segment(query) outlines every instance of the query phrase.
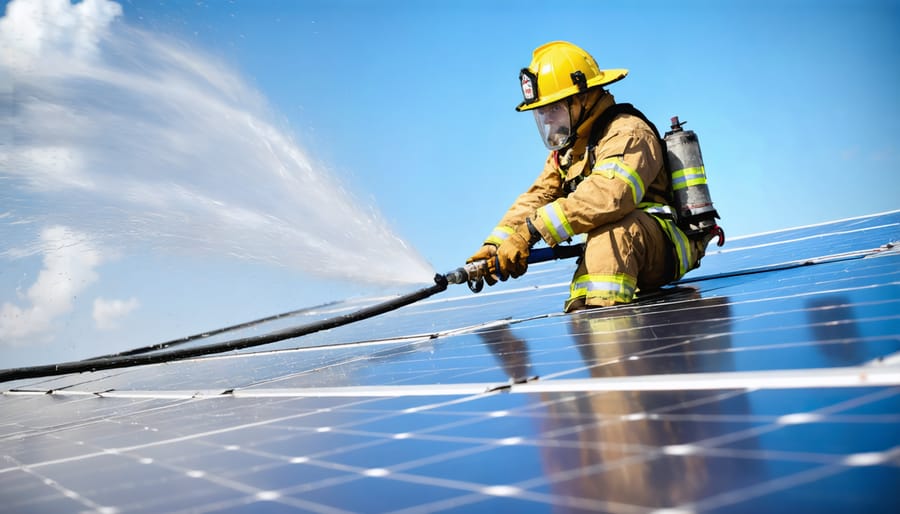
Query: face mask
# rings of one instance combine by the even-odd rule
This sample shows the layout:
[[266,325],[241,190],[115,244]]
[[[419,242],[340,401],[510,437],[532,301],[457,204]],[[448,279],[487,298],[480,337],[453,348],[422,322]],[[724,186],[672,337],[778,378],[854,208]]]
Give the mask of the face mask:
[[547,148],[551,150],[558,150],[564,148],[569,142],[572,136],[570,115],[568,106],[565,100],[561,100],[533,110],[535,118],[542,140]]

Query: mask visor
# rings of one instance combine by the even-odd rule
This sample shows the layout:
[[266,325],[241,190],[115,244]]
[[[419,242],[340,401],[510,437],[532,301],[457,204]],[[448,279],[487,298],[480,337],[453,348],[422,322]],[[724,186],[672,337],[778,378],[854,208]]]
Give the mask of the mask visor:
[[569,109],[564,99],[532,110],[540,133],[541,138],[545,145],[550,150],[558,150],[564,148],[569,142],[572,136]]

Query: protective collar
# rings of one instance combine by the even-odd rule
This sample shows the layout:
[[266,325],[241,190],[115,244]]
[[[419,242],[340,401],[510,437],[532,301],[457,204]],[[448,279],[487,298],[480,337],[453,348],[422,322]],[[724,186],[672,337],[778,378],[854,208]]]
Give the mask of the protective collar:
[[[577,126],[574,141],[570,147],[559,152],[559,163],[565,172],[565,181],[570,180],[582,174],[587,162],[585,153],[591,129],[594,123],[605,110],[615,103],[613,94],[597,89],[587,92],[575,101],[581,102],[580,114],[582,120]],[[576,110],[579,106],[573,106],[572,111]]]

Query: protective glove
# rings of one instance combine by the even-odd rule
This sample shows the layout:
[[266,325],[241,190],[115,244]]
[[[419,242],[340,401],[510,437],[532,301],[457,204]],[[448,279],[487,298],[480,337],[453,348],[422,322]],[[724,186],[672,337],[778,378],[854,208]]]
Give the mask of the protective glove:
[[[479,261],[483,260],[488,262],[489,269],[492,262],[494,262],[497,254],[497,247],[493,244],[488,244],[486,243],[474,254],[465,262],[468,264],[475,261]],[[497,278],[489,274],[483,278],[489,286],[496,284]]]
[[514,231],[497,249],[496,259],[490,259],[488,269],[490,274],[497,276],[501,280],[505,280],[509,277],[517,278],[525,273],[528,265],[527,260],[530,253],[530,248],[541,238],[528,219],[517,226]]

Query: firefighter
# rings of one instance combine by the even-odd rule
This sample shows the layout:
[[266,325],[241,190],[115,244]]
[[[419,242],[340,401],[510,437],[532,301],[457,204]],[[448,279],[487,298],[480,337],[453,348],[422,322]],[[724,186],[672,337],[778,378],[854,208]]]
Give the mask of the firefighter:
[[637,290],[650,291],[679,278],[698,265],[710,236],[690,238],[674,223],[669,192],[670,178],[664,164],[664,152],[655,128],[634,108],[626,114],[604,87],[623,78],[629,73],[624,69],[601,70],[592,56],[574,44],[557,40],[535,49],[531,64],[519,73],[524,99],[515,110],[533,112],[542,140],[550,152],[541,174],[527,191],[518,197],[480,248],[467,262],[487,259],[490,276],[485,278],[489,285],[525,274],[530,248],[541,240],[553,247],[579,234],[586,234],[585,252],[579,261],[564,308],[566,312],[631,302]]

